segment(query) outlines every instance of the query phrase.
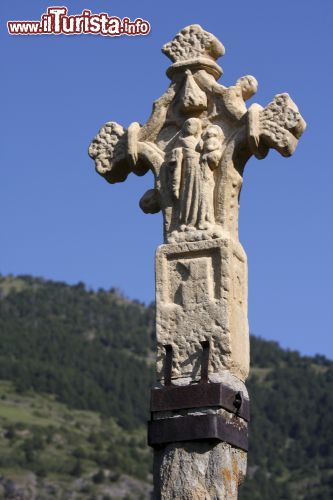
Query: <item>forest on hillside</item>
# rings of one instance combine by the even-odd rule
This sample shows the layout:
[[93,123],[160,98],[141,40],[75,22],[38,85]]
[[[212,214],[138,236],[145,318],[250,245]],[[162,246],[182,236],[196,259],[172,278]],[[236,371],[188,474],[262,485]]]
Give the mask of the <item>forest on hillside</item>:
[[[141,483],[140,498],[148,498],[151,479],[151,454],[145,443],[145,427],[148,416],[148,396],[153,377],[154,345],[154,307],[128,300],[116,290],[89,290],[81,283],[74,286],[28,276],[1,276],[0,282],[0,425],[2,430],[0,442],[0,484],[5,498],[11,498],[4,485],[13,484],[26,474],[35,474],[37,491],[44,491],[39,498],[57,498],[55,493],[47,497],[45,485],[68,489],[73,478],[80,478],[83,490],[77,498],[96,499],[94,491],[125,476]],[[240,492],[240,500],[316,500],[333,499],[333,362],[323,356],[303,357],[296,352],[283,350],[275,343],[251,337],[251,374],[248,384],[251,400],[250,448],[247,480]],[[139,498],[139,494],[131,492],[118,498]]]

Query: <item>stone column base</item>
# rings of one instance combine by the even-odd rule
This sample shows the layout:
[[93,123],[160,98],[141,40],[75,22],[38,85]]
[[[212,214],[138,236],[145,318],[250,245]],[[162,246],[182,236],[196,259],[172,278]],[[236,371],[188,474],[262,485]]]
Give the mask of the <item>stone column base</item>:
[[216,443],[204,441],[192,442],[173,443],[163,448],[154,450],[154,488],[153,500],[238,500],[238,486],[245,480],[247,463],[247,453],[224,442]]

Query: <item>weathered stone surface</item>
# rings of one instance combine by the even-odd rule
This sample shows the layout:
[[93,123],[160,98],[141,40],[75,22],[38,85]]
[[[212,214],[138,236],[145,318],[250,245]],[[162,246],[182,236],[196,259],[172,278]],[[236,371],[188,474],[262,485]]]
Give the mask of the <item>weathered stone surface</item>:
[[220,373],[227,369],[242,380],[246,379],[249,367],[249,342],[247,312],[247,270],[246,255],[240,243],[230,238],[224,238],[164,245],[160,246],[156,255],[156,301],[157,362],[158,380],[164,377],[165,345],[172,345],[173,357],[172,378],[189,376],[192,380],[199,379],[201,366],[201,342],[207,340],[210,344],[209,375]]
[[[154,175],[154,186],[141,197],[140,207],[146,214],[162,211],[164,224],[164,244],[158,248],[156,255],[156,279],[157,387],[162,387],[164,383],[178,385],[198,384],[203,360],[203,345],[210,347],[206,383],[221,381],[246,396],[245,382],[249,369],[249,346],[247,312],[247,262],[245,253],[238,239],[238,221],[239,199],[246,162],[253,155],[262,160],[272,147],[284,156],[291,156],[305,128],[305,122],[288,94],[278,94],[265,108],[253,103],[248,109],[245,102],[257,92],[258,82],[251,74],[239,78],[233,86],[226,87],[217,82],[223,71],[216,61],[226,51],[218,39],[197,25],[191,25],[180,31],[162,50],[173,61],[166,74],[172,81],[167,91],[155,102],[151,116],[145,125],[134,122],[126,129],[115,122],[105,124],[90,145],[89,154],[95,161],[96,171],[111,183],[124,181],[130,173],[142,175],[151,170]],[[226,443],[183,442],[155,450],[155,499],[237,499],[237,485],[245,477],[246,453]],[[201,415],[207,412],[220,413],[229,418],[239,418],[222,408],[189,407],[185,410],[154,412],[151,420],[180,419],[187,415]],[[247,427],[247,423],[240,418],[236,425]]]
[[305,127],[305,123],[288,94],[278,94],[266,108],[254,103],[248,110],[244,102],[256,93],[258,83],[254,77],[249,75],[239,78],[234,86],[228,88],[215,81],[223,72],[214,60],[224,53],[224,48],[213,35],[206,32],[197,24],[183,29],[163,50],[174,62],[167,72],[172,81],[164,95],[155,102],[152,115],[143,127],[134,121],[127,130],[115,122],[108,122],[91,143],[89,154],[95,160],[97,172],[111,183],[124,181],[130,172],[141,175],[151,169],[155,178],[155,186],[145,194],[140,203],[141,208],[147,213],[155,213],[162,209],[164,220],[164,234],[166,242],[194,241],[218,238],[227,232],[234,238],[238,240],[238,202],[245,164],[252,154],[262,159],[272,147],[286,157],[292,154]]
[[154,500],[166,499],[171,500],[215,500],[219,499],[232,500],[237,500],[238,485],[244,481],[246,470],[246,453],[233,447],[226,443],[192,442],[181,443],[168,445],[165,449],[155,451],[154,458],[154,475],[156,482]]

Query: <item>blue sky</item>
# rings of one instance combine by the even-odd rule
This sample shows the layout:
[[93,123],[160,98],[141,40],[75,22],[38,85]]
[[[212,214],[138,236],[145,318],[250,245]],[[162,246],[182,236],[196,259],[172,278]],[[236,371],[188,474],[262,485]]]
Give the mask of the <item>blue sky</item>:
[[144,215],[138,207],[138,200],[153,181],[150,175],[140,178],[131,175],[124,184],[109,185],[95,173],[93,163],[87,154],[88,145],[102,124],[112,119],[126,126],[133,121],[145,122],[150,115],[152,102],[166,90],[169,81],[165,75],[169,60],[160,52],[160,47],[187,24],[198,23],[216,35],[226,47],[226,54],[219,62],[225,71],[220,83],[231,85],[242,75],[253,74],[259,82],[259,91],[252,100],[265,106],[276,93],[288,91],[309,124],[293,157],[285,159],[273,150],[263,162],[251,158],[246,168],[240,211],[240,239],[248,255],[249,269],[249,317],[251,332],[307,354],[322,353],[333,359],[332,266],[332,180],[332,106],[331,101],[333,4],[331,0],[309,1],[300,0],[272,2],[266,0],[210,1],[69,1],[59,3],[67,6],[70,14],[78,14],[85,8],[121,17],[142,18],[150,21],[152,28],[148,37],[54,36],[11,37],[6,33],[6,21],[12,19],[38,19],[53,2],[7,0],[0,3],[0,46],[2,63],[1,90],[1,154],[0,219],[2,238],[0,250],[0,273],[30,274],[73,283],[84,281],[89,287],[118,287],[129,297],[150,303],[154,298],[154,251],[162,241],[161,215]]

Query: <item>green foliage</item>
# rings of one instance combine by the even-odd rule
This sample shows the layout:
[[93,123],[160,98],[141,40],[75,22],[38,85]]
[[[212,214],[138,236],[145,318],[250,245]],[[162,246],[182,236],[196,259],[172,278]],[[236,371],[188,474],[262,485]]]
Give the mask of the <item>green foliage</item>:
[[59,400],[74,408],[91,409],[116,418],[120,425],[126,428],[133,428],[146,420],[148,395],[147,388],[152,382],[152,369],[146,360],[152,341],[153,307],[147,308],[140,304],[126,300],[113,290],[108,292],[101,290],[97,292],[87,291],[82,283],[74,286],[22,276],[17,280],[20,284],[19,290],[9,285],[13,280],[0,277],[0,378],[13,381],[19,394],[31,390],[55,394]]
[[104,482],[105,480],[105,475],[103,470],[101,469],[99,469],[93,476],[92,478],[94,483],[99,484]]
[[[117,482],[124,473],[145,481],[151,467],[151,453],[146,444],[145,429],[142,427],[134,431],[123,430],[112,418],[102,417],[93,411],[70,410],[64,404],[56,402],[53,396],[33,393],[18,396],[12,383],[0,381],[0,394],[6,394],[6,408],[13,410],[5,413],[5,417],[0,417],[0,478],[9,474],[25,471],[27,475],[33,471],[39,480],[54,481],[54,476],[72,485],[78,477],[86,480],[81,485],[85,492],[92,493],[97,486]],[[37,413],[44,416],[42,418],[36,417],[33,424],[33,415]],[[48,425],[43,424],[46,419]]]
[[[146,445],[145,424],[148,417],[147,402],[153,371],[149,360],[153,359],[154,339],[153,323],[154,309],[127,300],[114,290],[94,292],[86,289],[82,283],[75,286],[22,276],[17,278],[0,278],[0,378],[15,384],[16,395],[2,381],[0,389],[0,473],[4,474],[8,469],[34,471],[41,482],[56,474],[69,481],[75,481],[77,477],[86,478],[80,494],[87,493],[82,498],[93,498],[97,489],[116,482],[125,473],[145,481],[151,469],[151,454]],[[247,480],[240,490],[239,500],[327,500],[333,498],[333,362],[320,355],[313,357],[300,356],[297,352],[282,350],[277,343],[251,337],[252,369],[248,384],[251,399],[250,448]]]
[[251,337],[251,346],[253,369],[247,384],[251,398],[250,445],[248,459],[249,474],[246,482],[242,488],[239,496],[240,500],[268,499],[273,500],[333,498],[333,428],[332,423],[333,401],[333,363],[323,356],[303,357],[296,352],[282,350],[276,342],[268,342],[258,338]]

